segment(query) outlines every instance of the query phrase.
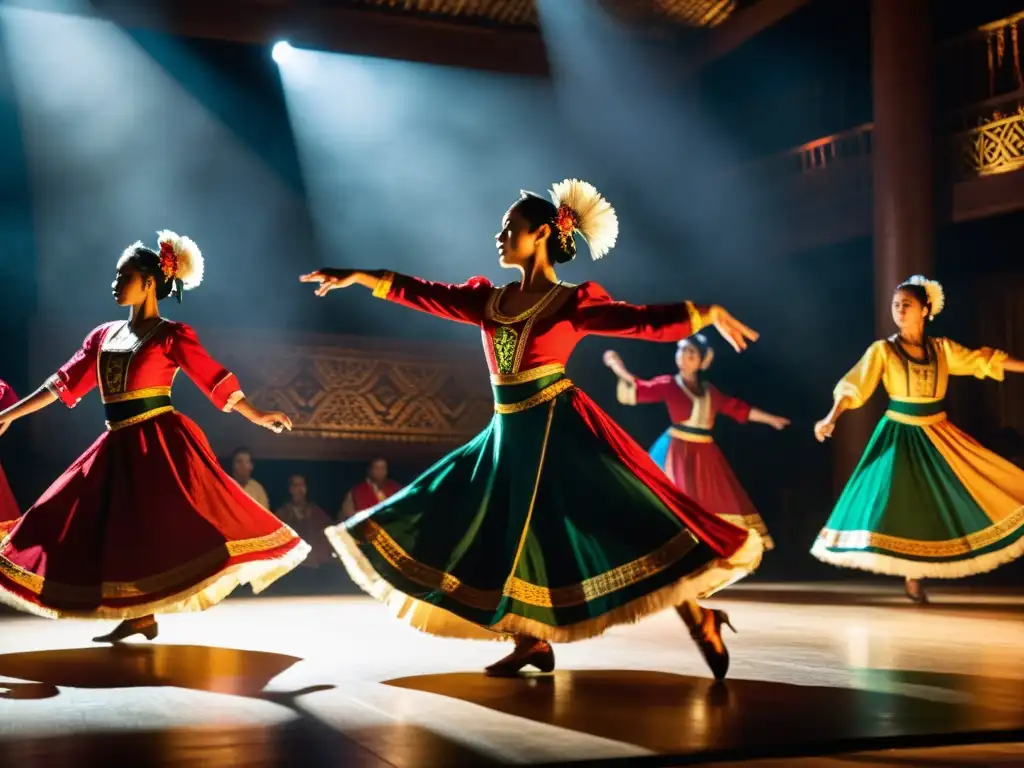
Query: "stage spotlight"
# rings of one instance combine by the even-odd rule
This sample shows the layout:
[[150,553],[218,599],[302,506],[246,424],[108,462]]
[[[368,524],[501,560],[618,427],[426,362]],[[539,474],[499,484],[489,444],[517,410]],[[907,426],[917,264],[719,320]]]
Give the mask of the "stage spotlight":
[[281,65],[285,65],[292,57],[294,53],[293,47],[286,41],[279,41],[273,46],[272,53],[272,57],[277,64]]

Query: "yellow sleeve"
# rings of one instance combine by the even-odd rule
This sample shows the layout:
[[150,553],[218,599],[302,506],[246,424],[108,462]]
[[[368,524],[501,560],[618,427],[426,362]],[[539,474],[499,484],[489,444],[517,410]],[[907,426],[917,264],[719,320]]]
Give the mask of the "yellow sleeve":
[[970,349],[944,337],[941,341],[945,354],[948,371],[950,375],[973,376],[979,379],[991,378],[1001,382],[1004,378],[1004,363],[1009,357],[1007,353],[1000,350],[987,347],[976,349]]
[[832,393],[836,402],[844,397],[849,399],[849,408],[853,409],[861,407],[871,396],[879,384],[885,365],[885,341],[877,341],[870,346],[861,359],[840,381]]

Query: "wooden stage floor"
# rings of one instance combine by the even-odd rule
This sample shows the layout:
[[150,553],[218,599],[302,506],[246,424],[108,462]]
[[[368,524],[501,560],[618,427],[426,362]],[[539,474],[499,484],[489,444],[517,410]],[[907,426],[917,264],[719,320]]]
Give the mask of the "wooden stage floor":
[[[835,586],[741,585],[709,604],[727,608],[740,634],[727,637],[734,658],[729,680],[716,686],[673,611],[589,641],[556,647],[558,670],[552,675],[531,675],[518,680],[488,679],[479,670],[505,652],[505,645],[436,639],[405,628],[369,599],[350,597],[232,599],[207,613],[163,617],[159,640],[113,648],[90,645],[89,638],[112,624],[45,620],[0,614],[0,766],[337,766],[445,766],[605,761],[653,765],[732,764],[761,757],[760,766],[1019,765],[1024,759],[1024,594],[935,589],[931,606],[914,606],[893,589],[849,582]],[[939,751],[837,756],[881,748],[937,746]]]

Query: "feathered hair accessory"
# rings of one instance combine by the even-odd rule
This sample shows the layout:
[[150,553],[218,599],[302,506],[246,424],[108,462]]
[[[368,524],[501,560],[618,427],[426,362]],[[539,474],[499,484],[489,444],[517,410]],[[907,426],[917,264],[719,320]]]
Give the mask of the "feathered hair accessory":
[[163,230],[158,233],[160,267],[165,277],[173,281],[173,292],[180,304],[183,291],[194,289],[201,284],[204,273],[204,260],[200,249],[191,239],[168,230]]
[[619,228],[617,216],[614,209],[592,184],[578,179],[567,179],[554,185],[550,191],[551,199],[557,209],[555,224],[558,236],[564,247],[577,231],[587,243],[593,259],[600,259],[612,249],[616,242]]
[[922,275],[914,275],[907,280],[905,284],[919,286],[923,288],[927,296],[928,303],[930,307],[929,319],[933,319],[943,310],[945,302],[944,290],[942,286],[938,281],[929,279]]

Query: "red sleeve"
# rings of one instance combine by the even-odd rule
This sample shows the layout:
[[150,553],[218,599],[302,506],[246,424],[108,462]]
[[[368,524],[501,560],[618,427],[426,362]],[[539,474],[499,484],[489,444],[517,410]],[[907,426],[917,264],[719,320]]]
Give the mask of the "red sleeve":
[[374,296],[448,320],[477,325],[483,321],[486,306],[491,294],[492,284],[485,277],[474,277],[464,284],[450,284],[428,281],[418,278],[388,272],[374,291]]
[[600,285],[589,282],[578,286],[578,301],[574,321],[576,329],[587,335],[629,337],[643,340],[668,342],[683,339],[698,331],[702,326],[700,314],[691,302],[660,305],[634,305],[620,301],[614,301]]
[[243,394],[236,376],[211,357],[200,342],[194,330],[186,324],[176,323],[172,332],[169,353],[170,357],[217,407],[226,412],[230,411]]
[[662,375],[649,380],[635,379],[636,393],[636,400],[637,404],[664,402],[672,391],[677,389],[677,385],[671,375]]
[[752,408],[749,404],[737,398],[723,394],[714,387],[710,387],[712,406],[716,413],[720,413],[742,424],[748,421],[750,412]]
[[15,392],[11,386],[2,380],[0,380],[0,411],[4,410],[17,402],[18,398]]
[[45,386],[69,408],[75,407],[82,398],[97,385],[97,357],[107,330],[110,326],[109,322],[94,329],[86,336],[81,348],[54,374],[45,382]]

